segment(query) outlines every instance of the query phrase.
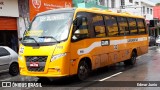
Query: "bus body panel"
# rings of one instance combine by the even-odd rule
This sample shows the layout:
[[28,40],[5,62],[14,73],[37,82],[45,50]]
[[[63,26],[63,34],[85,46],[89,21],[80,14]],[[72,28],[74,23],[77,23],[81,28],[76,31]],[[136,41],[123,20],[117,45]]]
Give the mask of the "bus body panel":
[[[126,61],[124,60],[130,59],[133,49],[136,49],[137,51],[137,55],[139,56],[148,52],[148,38],[147,40],[148,35],[143,35],[139,36],[134,36],[118,37],[102,38],[96,38],[86,39],[71,43],[71,59],[75,59],[76,60],[75,62],[77,63],[76,68],[78,68],[78,64],[80,60],[85,57],[90,57],[92,64],[92,70],[109,65],[119,62]],[[103,46],[101,46],[101,41],[103,40],[109,40],[111,45]],[[130,39],[136,39],[138,38],[142,38],[145,39],[140,41],[134,42],[126,42]],[[77,69],[71,71],[75,71],[72,73],[75,74],[77,73]],[[82,58],[80,58],[81,56]],[[123,41],[124,40],[126,41]]]

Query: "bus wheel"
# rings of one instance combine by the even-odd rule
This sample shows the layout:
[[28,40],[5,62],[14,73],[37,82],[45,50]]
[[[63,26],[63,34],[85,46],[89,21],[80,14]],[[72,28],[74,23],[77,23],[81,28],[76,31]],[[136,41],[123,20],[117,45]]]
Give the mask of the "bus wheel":
[[78,75],[77,75],[79,80],[84,80],[88,77],[90,70],[88,64],[87,65],[86,61],[82,60],[83,61],[80,61],[78,68]]
[[130,59],[125,61],[124,62],[125,65],[135,65],[136,63],[136,56],[137,58],[136,52],[133,51]]

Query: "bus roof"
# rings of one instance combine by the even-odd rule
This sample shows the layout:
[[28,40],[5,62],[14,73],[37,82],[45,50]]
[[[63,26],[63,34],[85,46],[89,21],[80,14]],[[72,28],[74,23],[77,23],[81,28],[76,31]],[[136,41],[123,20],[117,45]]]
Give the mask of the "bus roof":
[[49,11],[42,12],[38,14],[38,16],[41,15],[49,14],[54,13],[71,12],[75,12],[73,11],[80,12],[84,12],[82,11],[87,12],[101,14],[110,15],[119,16],[128,17],[139,18],[143,18],[144,20],[144,17],[136,15],[131,14],[126,12],[122,13],[119,13],[113,12],[109,10],[103,10],[96,8],[61,8],[61,9],[47,10]]
[[38,15],[36,16],[49,14],[56,13],[69,12],[74,12],[75,10],[75,8],[59,8],[61,9],[48,10],[37,14]]
[[120,16],[127,17],[140,18],[144,18],[144,17],[136,15],[131,14],[126,12],[120,13],[113,12],[110,10],[103,10],[96,8],[88,8],[90,9],[84,8],[77,8],[76,11],[79,12],[83,11],[88,12],[102,14],[109,15]]

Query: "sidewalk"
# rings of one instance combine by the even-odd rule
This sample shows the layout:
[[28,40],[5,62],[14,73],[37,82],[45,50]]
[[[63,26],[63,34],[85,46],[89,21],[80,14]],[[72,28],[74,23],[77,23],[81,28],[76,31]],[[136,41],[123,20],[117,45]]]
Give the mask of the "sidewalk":
[[149,50],[154,48],[158,48],[158,46],[151,46],[150,45]]

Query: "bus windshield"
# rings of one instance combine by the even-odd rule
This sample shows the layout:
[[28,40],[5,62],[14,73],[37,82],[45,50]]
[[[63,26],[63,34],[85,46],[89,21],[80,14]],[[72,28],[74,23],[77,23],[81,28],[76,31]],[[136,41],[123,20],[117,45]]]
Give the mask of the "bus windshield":
[[33,21],[28,30],[25,32],[24,37],[22,41],[22,43],[39,43],[37,44],[44,43],[48,43],[46,42],[50,43],[52,42],[54,43],[58,41],[59,42],[67,39],[68,37],[70,27],[72,20],[72,15],[74,14],[70,13],[58,13],[60,14],[55,13],[57,14],[52,14],[37,16]]

